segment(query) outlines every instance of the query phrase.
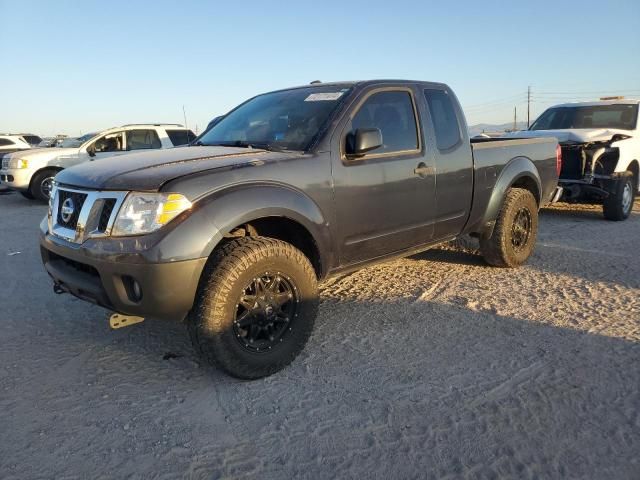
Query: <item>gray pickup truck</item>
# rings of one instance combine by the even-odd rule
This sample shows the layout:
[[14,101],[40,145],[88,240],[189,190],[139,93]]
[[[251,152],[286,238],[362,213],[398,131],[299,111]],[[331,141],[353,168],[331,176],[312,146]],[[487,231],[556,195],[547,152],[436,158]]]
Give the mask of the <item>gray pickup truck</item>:
[[478,237],[485,260],[494,266],[515,267],[526,261],[535,247],[539,209],[556,195],[560,159],[555,138],[470,141],[461,108],[450,88],[443,84],[400,80],[312,84],[258,95],[234,109],[188,147],[134,154],[104,162],[87,163],[64,170],[56,176],[48,215],[41,224],[41,255],[57,294],[66,292],[114,311],[120,325],[147,317],[185,321],[195,346],[207,360],[239,378],[260,378],[282,369],[298,355],[311,335],[318,307],[317,281],[395,257],[410,255],[466,234]]

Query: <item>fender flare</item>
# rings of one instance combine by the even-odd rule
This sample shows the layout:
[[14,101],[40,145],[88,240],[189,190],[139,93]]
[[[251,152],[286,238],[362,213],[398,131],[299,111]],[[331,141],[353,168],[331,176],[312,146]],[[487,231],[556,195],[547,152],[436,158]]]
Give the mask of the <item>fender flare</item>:
[[504,201],[508,189],[518,182],[523,181],[534,182],[531,184],[535,186],[534,196],[539,206],[541,203],[541,198],[542,186],[538,170],[534,164],[529,158],[520,156],[521,157],[514,157],[502,170],[495,184],[482,220],[481,225],[490,225],[489,237],[493,230],[494,223],[497,218]]
[[327,220],[316,203],[305,194],[288,186],[271,183],[257,184],[253,183],[248,185],[237,185],[217,191],[195,200],[191,212],[162,239],[161,256],[172,261],[208,257],[219,243],[233,228],[251,221],[267,217],[284,217],[297,223],[306,229],[315,242],[322,264],[326,266],[331,244]]
[[631,171],[634,174],[636,182],[636,191],[640,191],[640,161],[637,159],[632,159],[627,166],[627,171]]

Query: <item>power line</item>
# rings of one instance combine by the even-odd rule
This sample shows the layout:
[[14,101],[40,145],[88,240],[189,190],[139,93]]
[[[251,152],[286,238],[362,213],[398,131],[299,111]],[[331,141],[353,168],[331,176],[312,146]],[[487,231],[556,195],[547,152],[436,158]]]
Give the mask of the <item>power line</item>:
[[463,104],[464,110],[483,110],[503,105],[512,104],[516,102],[521,103],[542,100],[548,100],[571,98],[591,98],[595,95],[603,95],[618,94],[622,93],[630,95],[640,93],[638,89],[615,90],[587,91],[562,92],[539,90],[534,90],[530,85],[525,93],[524,92],[479,103],[467,105]]
[[463,104],[463,110],[468,116],[479,117],[491,113],[496,114],[499,110],[501,115],[504,115],[506,109],[514,107],[514,118],[517,113],[517,107],[526,104],[527,112],[527,127],[530,126],[532,113],[532,103],[541,106],[537,108],[545,108],[549,105],[563,103],[586,101],[596,101],[597,97],[613,95],[620,96],[634,96],[640,93],[639,89],[621,89],[593,91],[580,91],[566,92],[551,90],[538,90],[529,85],[526,92],[519,93],[479,103],[467,105]]
[[467,105],[466,109],[467,108],[471,108],[480,107],[493,104],[511,102],[519,98],[524,98],[525,93],[519,93],[517,94],[497,99],[474,104]]
[[493,110],[509,107],[509,108],[515,105],[522,105],[526,104],[526,98],[518,101],[507,101],[496,104],[479,107],[471,108],[462,106],[465,111],[476,112],[492,111]]

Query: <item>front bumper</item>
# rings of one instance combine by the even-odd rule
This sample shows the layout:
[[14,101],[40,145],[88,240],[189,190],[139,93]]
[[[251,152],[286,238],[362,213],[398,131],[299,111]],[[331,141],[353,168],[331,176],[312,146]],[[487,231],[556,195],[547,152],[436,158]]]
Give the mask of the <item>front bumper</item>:
[[[104,247],[103,242],[118,242],[123,245],[135,246],[136,242],[124,242],[120,239],[112,238],[88,241],[81,245],[76,245],[53,236],[47,232],[46,222],[42,223],[40,241],[42,261],[46,270],[59,290],[67,292],[83,300],[100,305],[110,310],[130,315],[175,320],[183,320],[192,307],[199,280],[207,258],[199,258],[170,262],[155,263],[148,260],[133,248],[129,251],[121,251],[116,255]],[[140,295],[138,295],[133,282],[138,284]]]
[[0,184],[1,184],[12,189],[25,191],[29,189],[31,177],[31,171],[24,169],[4,169],[0,171]]

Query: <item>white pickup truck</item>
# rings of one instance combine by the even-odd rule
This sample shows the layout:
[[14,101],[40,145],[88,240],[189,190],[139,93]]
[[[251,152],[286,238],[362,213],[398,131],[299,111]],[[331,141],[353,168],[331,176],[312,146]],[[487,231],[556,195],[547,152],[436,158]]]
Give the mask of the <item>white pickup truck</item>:
[[85,140],[81,145],[69,148],[41,148],[26,150],[5,155],[2,159],[2,167],[0,171],[0,181],[1,185],[20,192],[26,198],[46,201],[50,193],[53,179],[59,171],[82,162],[120,155],[139,150],[169,148],[190,143],[196,137],[189,129],[177,124],[130,124],[103,131]]
[[612,220],[624,220],[631,214],[636,193],[640,190],[640,129],[638,112],[640,101],[617,98],[593,102],[570,103],[553,106],[545,111],[531,126],[527,131],[513,132],[507,136],[522,138],[541,137],[556,137],[562,149],[562,166],[559,183],[563,188],[562,200],[574,203],[602,204],[605,218]]

